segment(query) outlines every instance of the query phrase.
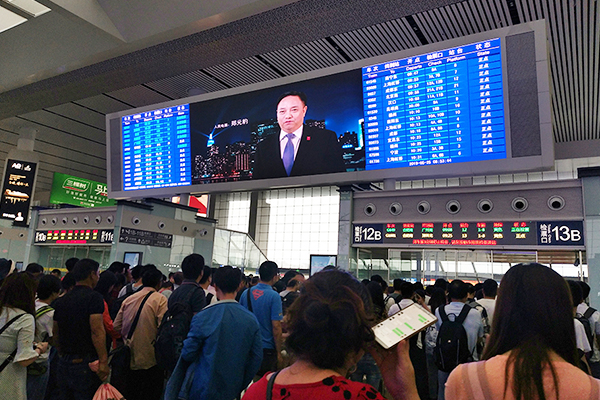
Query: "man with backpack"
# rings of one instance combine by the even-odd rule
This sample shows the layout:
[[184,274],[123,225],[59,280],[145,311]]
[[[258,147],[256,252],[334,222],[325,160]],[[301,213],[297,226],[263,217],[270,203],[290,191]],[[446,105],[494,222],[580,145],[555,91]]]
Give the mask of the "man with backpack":
[[476,357],[476,346],[479,339],[483,337],[483,327],[480,312],[466,304],[468,296],[468,287],[462,280],[454,280],[448,286],[448,293],[451,303],[438,307],[435,314],[437,318],[436,327],[438,331],[435,353],[438,370],[438,400],[445,400],[445,384],[451,371],[459,364],[474,361]]
[[571,280],[567,280],[572,297],[574,314],[574,325],[577,349],[578,349],[578,354],[581,359],[581,368],[584,372],[591,374],[590,367],[588,361],[592,355],[593,334],[590,321],[581,314],[577,313],[577,305],[583,301],[581,286],[575,281]]
[[593,349],[593,353],[588,362],[591,370],[592,376],[597,379],[600,379],[600,352],[599,348],[600,328],[600,312],[593,308],[588,306],[584,301],[589,295],[590,291],[590,286],[584,282],[581,281],[577,282],[580,286],[582,291],[582,300],[577,306],[576,313],[587,319],[589,321],[593,339],[591,343]]
[[184,258],[181,265],[184,279],[179,287],[173,291],[168,300],[168,310],[165,314],[159,330],[155,345],[155,352],[158,365],[170,374],[174,369],[183,347],[183,342],[188,334],[192,317],[204,308],[206,304],[204,291],[199,283],[203,276],[204,264],[204,258],[199,254],[192,253]]
[[283,339],[282,338],[282,327],[281,322],[283,318],[281,296],[271,287],[279,280],[277,264],[271,261],[264,261],[259,268],[260,282],[255,286],[249,288],[240,296],[240,304],[255,314],[260,326],[263,346],[263,361],[259,370],[258,374],[261,378],[266,372],[275,371],[282,362],[282,357],[281,352]]
[[384,298],[385,310],[386,314],[390,315],[389,311],[392,306],[397,303],[402,299],[401,290],[401,285],[406,281],[396,278],[398,279],[394,279],[393,284],[394,292],[387,295],[385,299]]

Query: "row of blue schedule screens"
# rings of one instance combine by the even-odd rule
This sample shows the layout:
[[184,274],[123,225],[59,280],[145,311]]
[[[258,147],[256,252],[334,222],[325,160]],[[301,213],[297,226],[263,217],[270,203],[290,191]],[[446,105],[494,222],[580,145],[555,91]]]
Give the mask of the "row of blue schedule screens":
[[[384,74],[363,84],[364,116],[364,140],[366,155],[365,169],[374,169],[503,158],[506,156],[502,82],[500,64],[500,54],[482,58],[477,57],[436,66],[397,72],[379,71]],[[123,129],[125,190],[132,189],[187,185],[191,184],[192,162],[194,155],[190,154],[189,119],[189,105],[181,105],[171,118],[160,112],[157,118],[139,118],[124,117]]]

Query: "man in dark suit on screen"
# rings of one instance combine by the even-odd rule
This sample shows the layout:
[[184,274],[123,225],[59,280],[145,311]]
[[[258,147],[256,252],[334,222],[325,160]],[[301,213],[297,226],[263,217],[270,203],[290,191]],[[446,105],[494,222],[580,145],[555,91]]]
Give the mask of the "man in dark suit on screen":
[[253,179],[273,178],[341,172],[346,171],[340,145],[338,142],[336,134],[332,131],[304,125],[304,119],[307,110],[306,95],[301,92],[288,92],[280,96],[277,106],[277,119],[281,130],[279,135],[273,134],[262,140],[257,147],[253,172]]

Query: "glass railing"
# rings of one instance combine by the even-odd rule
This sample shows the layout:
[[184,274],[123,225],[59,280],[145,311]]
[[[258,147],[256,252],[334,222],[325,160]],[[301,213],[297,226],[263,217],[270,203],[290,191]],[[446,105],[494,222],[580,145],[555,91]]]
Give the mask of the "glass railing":
[[216,228],[213,249],[212,267],[217,267],[224,265],[231,265],[239,268],[247,274],[256,274],[261,263],[267,260],[266,256],[250,236],[246,233],[230,230],[220,228]]

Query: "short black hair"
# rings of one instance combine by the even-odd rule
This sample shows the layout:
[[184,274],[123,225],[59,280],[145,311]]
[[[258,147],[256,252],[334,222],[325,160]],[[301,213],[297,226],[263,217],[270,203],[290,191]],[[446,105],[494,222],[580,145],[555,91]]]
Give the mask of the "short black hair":
[[412,283],[408,282],[403,282],[400,288],[401,294],[403,299],[410,299],[413,297],[414,293],[414,287]]
[[85,258],[78,261],[75,265],[72,271],[73,276],[76,282],[83,281],[89,277],[90,273],[96,273],[99,268],[99,263],[94,260]]
[[25,270],[25,272],[28,272],[33,274],[38,273],[43,273],[44,269],[40,264],[36,263],[31,263],[29,264],[28,264]]
[[68,272],[72,272],[73,269],[75,265],[79,260],[78,258],[74,257],[67,259],[65,263],[65,266]]
[[201,279],[200,280],[199,284],[203,284],[207,282],[208,280],[212,275],[212,270],[210,267],[206,266],[204,266],[203,270],[203,274]]
[[74,276],[72,272],[68,272],[63,278],[61,281],[61,286],[64,292],[68,291],[76,285],[76,281]]
[[304,106],[307,106],[307,97],[305,93],[300,91],[288,91],[282,94],[281,94],[277,101],[276,106],[277,107],[282,100],[287,97],[291,96],[295,96],[299,97],[302,102],[303,102]]
[[498,284],[495,280],[491,279],[486,279],[483,283],[482,288],[484,295],[490,297],[496,297],[498,288]]
[[108,270],[116,274],[118,273],[121,274],[125,273],[127,268],[127,264],[124,263],[119,261],[115,261],[109,266]]
[[196,253],[192,253],[184,258],[182,262],[181,267],[183,274],[184,278],[190,280],[196,280],[203,272],[205,261],[202,255]]
[[447,289],[448,291],[448,282],[443,278],[437,278],[434,284],[435,287],[438,287],[446,291]]
[[468,282],[464,284],[467,286],[467,293],[469,294],[473,294],[475,293],[475,289],[474,285]]
[[567,280],[567,282],[571,292],[573,304],[576,308],[583,300],[583,297],[581,287],[577,281],[571,280]]
[[147,270],[144,274],[142,278],[142,283],[144,287],[150,287],[155,288],[161,283],[163,274],[159,270],[155,268],[153,270],[152,268]]
[[62,275],[62,271],[59,269],[56,268],[52,270],[51,273],[52,274],[58,273],[59,277],[60,276]]
[[242,274],[240,270],[229,265],[218,268],[213,275],[214,285],[218,288],[224,293],[234,293],[238,288],[240,286]]
[[580,286],[582,290],[582,294],[583,298],[584,299],[588,298],[591,288],[590,287],[587,283],[582,281],[578,281],[578,283]]
[[37,295],[40,300],[44,300],[49,298],[52,294],[60,292],[61,288],[61,282],[59,278],[54,275],[45,275],[40,278],[38,283],[37,290]]
[[292,288],[296,287],[299,283],[299,281],[295,279],[291,279],[287,282],[286,287],[287,288]]
[[405,281],[402,279],[396,278],[395,280],[394,278],[393,285],[394,291],[400,291],[401,286]]
[[277,275],[278,271],[278,266],[275,262],[271,261],[266,261],[261,264],[259,268],[259,272],[260,280],[264,282],[268,282],[270,281]]
[[143,266],[141,265],[137,265],[130,269],[132,279],[137,281],[143,274]]
[[466,298],[468,293],[468,288],[466,284],[461,280],[455,278],[448,286],[448,291],[450,299],[456,299],[458,300]]

